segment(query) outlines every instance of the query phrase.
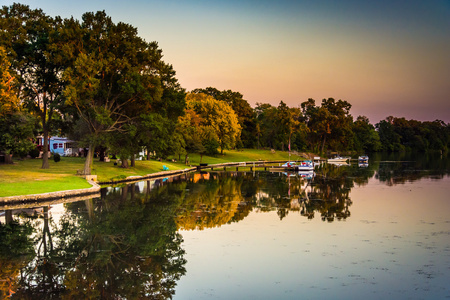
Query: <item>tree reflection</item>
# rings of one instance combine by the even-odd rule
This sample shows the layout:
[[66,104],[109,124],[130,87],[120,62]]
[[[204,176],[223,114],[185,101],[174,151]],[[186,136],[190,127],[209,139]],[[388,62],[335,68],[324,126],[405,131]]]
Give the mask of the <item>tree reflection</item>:
[[92,200],[66,204],[66,212],[56,225],[48,215],[48,211],[44,211],[44,217],[41,232],[35,237],[35,258],[25,266],[21,265],[20,286],[15,292],[14,297],[28,299],[62,298],[67,299],[120,299],[137,298],[164,299],[171,298],[175,291],[176,283],[185,272],[184,252],[181,248],[182,239],[176,230],[175,213],[180,201],[178,197],[184,193],[183,188],[177,185],[166,186],[149,194],[136,193],[136,185],[130,185],[104,192],[102,199]]
[[13,296],[19,285],[20,272],[33,257],[33,243],[31,236],[34,231],[33,227],[29,221],[20,223],[16,220],[12,219],[11,211],[8,211],[5,224],[0,223],[0,298],[3,299]]
[[399,152],[401,153],[378,154],[375,158],[380,161],[377,167],[375,178],[389,186],[391,186],[419,180],[423,178],[440,179],[450,174],[450,161],[449,152],[445,155],[438,152],[430,152],[422,153],[419,155],[413,152]]
[[77,263],[67,274],[65,283],[69,292],[65,294],[70,298],[102,298],[106,299],[125,298],[150,298],[163,299],[170,298],[173,293],[177,280],[185,273],[183,251],[180,246],[182,241],[181,235],[176,232],[175,213],[179,201],[178,197],[182,191],[179,186],[171,185],[166,187],[170,192],[164,193],[164,197],[158,197],[163,190],[159,190],[151,194],[136,193],[136,185],[130,185],[117,189],[113,189],[100,201],[96,203],[94,219],[88,223],[81,247],[75,253],[79,255],[76,259]]
[[255,192],[253,196],[253,204],[261,212],[275,210],[281,220],[290,212],[297,211],[309,219],[313,219],[316,212],[319,212],[323,221],[333,222],[335,219],[342,220],[350,216],[350,212],[349,208],[352,203],[349,197],[349,193],[354,184],[353,172],[364,172],[365,176],[361,174],[358,177],[358,185],[366,184],[373,173],[370,169],[340,168],[326,163],[315,170],[315,177],[309,179],[303,178],[293,173],[268,173],[260,172],[253,180],[253,188],[255,188]]
[[251,210],[244,199],[241,193],[241,186],[243,182],[243,178],[235,173],[208,173],[199,180],[194,178],[188,182],[186,188],[190,191],[183,200],[178,213],[177,220],[178,227],[185,230],[200,229],[216,227],[232,222],[236,222],[243,219]]

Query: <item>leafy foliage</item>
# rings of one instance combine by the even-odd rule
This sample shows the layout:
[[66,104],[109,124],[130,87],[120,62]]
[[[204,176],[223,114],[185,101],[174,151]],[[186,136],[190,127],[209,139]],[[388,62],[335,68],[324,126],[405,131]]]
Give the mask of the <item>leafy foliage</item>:
[[[200,117],[198,124],[207,128],[211,128],[216,137],[221,149],[222,154],[223,150],[235,147],[236,143],[241,132],[241,127],[239,124],[237,116],[231,107],[223,101],[219,101],[205,94],[195,94],[191,93],[186,96],[187,108],[195,112]],[[211,134],[207,134],[209,135],[206,139],[211,139]]]
[[256,146],[257,139],[256,138],[256,124],[255,113],[249,103],[244,99],[241,93],[228,90],[220,91],[217,89],[212,87],[208,87],[204,89],[196,89],[191,92],[198,94],[200,93],[212,96],[214,99],[226,102],[233,109],[236,114],[238,118],[238,122],[242,129],[240,137],[238,139],[237,144],[242,144],[243,147],[248,148],[252,148]]
[[40,119],[44,139],[42,168],[48,168],[48,138],[57,128],[57,124],[54,120],[59,119],[64,110],[63,92],[65,84],[62,75],[69,62],[63,49],[66,42],[64,35],[60,34],[62,29],[62,21],[60,17],[52,18],[43,13],[40,9],[31,9],[25,5],[15,3],[9,7],[3,6],[0,12],[1,17],[0,26],[1,44],[5,47],[11,62],[11,66],[14,71],[14,75],[18,78],[16,85],[17,94],[25,106],[33,112]]
[[425,151],[429,150],[448,151],[450,147],[450,126],[439,119],[432,122],[422,122],[415,120],[407,120],[404,118],[398,118],[390,116],[375,125],[379,135],[382,146],[382,150],[389,151],[399,151],[408,150]]

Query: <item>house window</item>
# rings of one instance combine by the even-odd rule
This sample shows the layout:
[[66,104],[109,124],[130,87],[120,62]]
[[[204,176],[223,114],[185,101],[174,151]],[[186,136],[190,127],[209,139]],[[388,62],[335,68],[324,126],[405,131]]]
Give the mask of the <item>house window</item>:
[[53,149],[57,149],[58,148],[58,144],[54,143],[56,144],[53,144]]
[[59,148],[63,148],[63,144],[61,143],[59,143]]

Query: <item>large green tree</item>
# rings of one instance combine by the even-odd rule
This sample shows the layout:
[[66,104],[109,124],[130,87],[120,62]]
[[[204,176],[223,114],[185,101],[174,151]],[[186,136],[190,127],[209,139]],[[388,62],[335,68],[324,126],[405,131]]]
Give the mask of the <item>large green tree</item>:
[[[65,78],[69,84],[65,90],[68,104],[76,108],[80,117],[87,126],[88,131],[85,135],[85,141],[89,146],[89,151],[84,168],[84,174],[90,174],[93,157],[93,149],[101,143],[117,144],[117,140],[112,143],[110,139],[121,139],[130,140],[134,138],[138,128],[139,116],[148,113],[162,101],[164,92],[164,82],[166,86],[175,89],[177,83],[173,76],[173,70],[162,62],[162,53],[156,42],[148,43],[137,35],[137,29],[125,23],[115,24],[104,12],[88,13],[83,15],[80,29],[72,38],[74,47],[70,50],[76,57],[74,66],[65,71]],[[127,154],[133,154],[137,147],[133,144]],[[121,144],[126,148],[127,144]]]
[[356,151],[363,152],[375,152],[381,150],[381,144],[379,136],[377,131],[376,131],[374,126],[370,123],[368,118],[364,116],[358,116],[352,127],[352,130],[354,134],[354,147]]
[[17,88],[18,97],[28,108],[36,113],[40,120],[44,139],[42,168],[48,168],[48,139],[51,132],[56,129],[54,119],[60,119],[61,109],[63,102],[63,95],[64,83],[62,79],[62,74],[66,67],[64,47],[65,41],[61,33],[62,21],[59,17],[53,18],[46,15],[39,9],[31,9],[25,5],[15,3],[9,7],[3,6],[0,12],[0,42],[6,49],[16,76],[18,77]]
[[256,131],[257,141],[258,147],[269,147],[275,149],[277,145],[276,132],[276,122],[277,108],[269,104],[265,103],[258,103],[255,109],[256,119]]
[[315,100],[311,98],[301,104],[304,120],[309,129],[308,141],[311,149],[317,150],[323,153],[326,148],[337,151],[352,149],[353,133],[351,129],[353,122],[353,118],[350,114],[351,104],[346,101],[340,100],[336,101],[333,98],[323,99],[321,106],[315,106]]

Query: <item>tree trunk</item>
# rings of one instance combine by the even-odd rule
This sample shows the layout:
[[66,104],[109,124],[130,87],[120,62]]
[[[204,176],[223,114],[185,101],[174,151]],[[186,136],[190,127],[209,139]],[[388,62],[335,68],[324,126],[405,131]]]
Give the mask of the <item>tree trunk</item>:
[[185,165],[187,165],[188,155],[187,153],[185,156]]
[[[53,244],[51,235],[49,227],[49,216],[48,211],[49,207],[47,206],[43,206],[44,212],[44,222],[42,239],[43,239],[42,243],[44,247],[43,254],[45,257],[50,254],[53,250]],[[48,245],[47,245],[47,241],[46,237],[48,237]],[[46,247],[49,246],[49,249]]]
[[48,156],[49,138],[49,134],[45,124],[42,126],[44,127],[43,138],[43,153],[42,160],[43,158],[42,165],[41,169],[49,169],[49,160]]
[[326,140],[326,135],[325,133],[322,145],[321,154],[325,153],[324,152],[324,148]]
[[121,156],[121,163],[122,161],[121,166],[123,168],[127,168],[129,167],[128,160],[127,158],[122,158]]
[[88,213],[89,222],[92,224],[94,222],[95,214],[95,208],[94,204],[93,199],[87,199],[89,200],[85,200],[85,204],[86,210]]
[[104,162],[105,160],[105,155],[106,149],[102,147],[99,152],[99,161]]
[[130,185],[131,195],[130,199],[132,202],[135,198],[135,191],[136,193],[135,189],[136,187],[135,183],[134,183]]
[[12,151],[8,150],[6,151],[5,152],[5,164],[13,164],[12,155],[10,152]]
[[12,210],[6,210],[5,213],[5,223],[8,224],[12,223],[13,221],[13,219]]
[[130,186],[126,185],[123,187],[122,188],[121,201],[124,202],[126,201],[128,196],[128,191],[129,187]]
[[89,149],[87,153],[83,171],[83,175],[91,175],[91,170],[93,162],[94,151],[95,147],[94,144],[90,143],[89,145]]
[[130,164],[131,167],[135,167],[135,155],[133,155],[135,154],[131,155]]

